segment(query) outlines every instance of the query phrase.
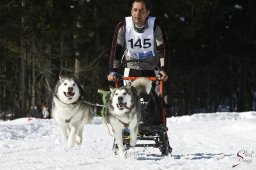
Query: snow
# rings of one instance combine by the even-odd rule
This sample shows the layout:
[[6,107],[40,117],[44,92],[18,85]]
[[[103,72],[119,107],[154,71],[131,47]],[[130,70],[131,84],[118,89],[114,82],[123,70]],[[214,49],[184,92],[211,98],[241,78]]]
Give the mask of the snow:
[[[169,129],[168,133],[170,144],[173,149],[172,155],[163,157],[158,148],[133,148],[127,151],[127,159],[121,159],[113,153],[112,149],[113,141],[113,137],[109,135],[108,130],[101,117],[96,117],[93,122],[85,126],[84,131],[84,142],[80,145],[68,150],[62,142],[54,119],[33,119],[28,121],[27,117],[11,121],[0,121],[0,170],[30,170],[34,169],[67,170],[83,169],[94,170],[117,170],[121,169],[132,170],[159,170],[180,169],[184,170],[191,169],[219,169],[224,170],[231,169],[256,169],[256,112],[229,113],[219,112],[220,113],[196,114],[189,116],[176,117],[168,118],[167,123]],[[238,165],[233,168],[232,165]]]

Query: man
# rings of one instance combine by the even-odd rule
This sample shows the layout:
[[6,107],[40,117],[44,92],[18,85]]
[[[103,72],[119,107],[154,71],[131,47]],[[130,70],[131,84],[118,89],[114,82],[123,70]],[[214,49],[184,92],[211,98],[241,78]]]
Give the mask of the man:
[[150,4],[145,0],[135,0],[132,5],[131,12],[131,17],[126,17],[124,21],[120,22],[117,26],[114,33],[111,52],[110,59],[110,72],[107,78],[110,82],[116,79],[117,66],[120,64],[121,60],[131,60],[138,59],[143,60],[148,62],[140,62],[128,63],[124,71],[124,76],[155,76],[155,69],[158,65],[160,67],[160,71],[161,79],[165,81],[169,78],[166,72],[168,60],[168,53],[169,53],[166,33],[159,21],[154,17],[149,17],[150,11]]
[[[144,0],[135,0],[132,5],[130,17],[126,17],[124,21],[120,22],[116,27],[113,39],[111,52],[109,65],[110,67],[110,72],[107,77],[108,81],[114,81],[117,77],[117,68],[122,60],[134,60],[138,59],[146,62],[128,62],[124,71],[124,76],[126,77],[130,76],[141,77],[152,77],[159,76],[159,78],[165,81],[168,79],[168,75],[166,74],[168,59],[168,45],[166,33],[159,21],[154,17],[149,16],[150,12],[150,5],[148,1]],[[143,101],[148,104],[142,106],[142,120],[144,124],[148,124],[161,123],[162,119],[160,112],[160,102],[156,93],[152,90],[150,95],[142,94]],[[160,70],[157,74],[155,70],[158,66]]]

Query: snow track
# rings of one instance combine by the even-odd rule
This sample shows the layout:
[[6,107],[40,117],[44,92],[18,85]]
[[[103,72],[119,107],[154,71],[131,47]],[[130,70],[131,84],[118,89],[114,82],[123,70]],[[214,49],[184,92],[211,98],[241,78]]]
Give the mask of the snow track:
[[[81,146],[77,146],[68,151],[62,142],[54,120],[33,119],[29,122],[26,118],[10,121],[0,122],[0,169],[9,170],[49,169],[66,170],[83,169],[94,170],[113,170],[118,169],[137,170],[202,169],[255,169],[256,165],[256,112],[245,112],[243,113],[220,113],[198,114],[188,116],[168,118],[167,121],[169,140],[173,150],[172,156],[162,157],[158,148],[133,148],[127,151],[127,159],[123,160],[119,159],[112,151],[113,139],[109,134],[106,126],[100,118],[95,118],[93,122],[85,126],[84,131],[84,140]],[[238,152],[244,159],[239,159]],[[238,164],[235,168],[231,167]]]

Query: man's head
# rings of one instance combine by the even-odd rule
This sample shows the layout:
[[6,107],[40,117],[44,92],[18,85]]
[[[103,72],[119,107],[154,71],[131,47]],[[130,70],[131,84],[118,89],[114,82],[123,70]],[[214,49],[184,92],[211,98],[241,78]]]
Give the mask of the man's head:
[[140,27],[144,25],[145,25],[148,15],[149,17],[150,11],[150,5],[147,0],[135,0],[132,5],[131,11],[131,15],[134,23],[135,25]]

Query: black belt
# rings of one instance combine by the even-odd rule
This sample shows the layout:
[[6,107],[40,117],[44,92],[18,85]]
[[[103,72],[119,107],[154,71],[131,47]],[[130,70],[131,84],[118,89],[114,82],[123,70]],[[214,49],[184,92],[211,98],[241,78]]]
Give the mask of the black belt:
[[140,77],[153,77],[157,76],[155,75],[155,71],[153,70],[142,70],[130,69],[129,67],[129,76]]

